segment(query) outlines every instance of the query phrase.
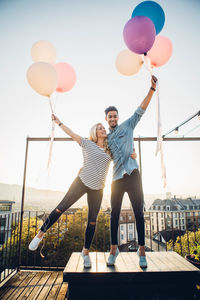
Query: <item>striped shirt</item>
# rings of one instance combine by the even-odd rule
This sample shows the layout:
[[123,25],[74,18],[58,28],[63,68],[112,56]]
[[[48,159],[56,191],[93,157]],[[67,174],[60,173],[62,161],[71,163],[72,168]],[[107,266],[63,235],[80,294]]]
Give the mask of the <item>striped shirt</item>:
[[106,178],[111,160],[112,160],[110,156],[101,148],[95,143],[93,141],[82,138],[81,140],[81,144],[83,155],[83,167],[80,172],[79,176],[84,185],[85,185],[91,189],[95,190],[99,190],[103,188],[104,188]]

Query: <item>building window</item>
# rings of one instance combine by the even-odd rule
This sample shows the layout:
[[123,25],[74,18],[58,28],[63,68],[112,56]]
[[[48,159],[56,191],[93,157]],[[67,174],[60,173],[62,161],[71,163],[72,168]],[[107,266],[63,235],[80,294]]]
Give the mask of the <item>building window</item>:
[[11,211],[11,206],[7,205],[0,205],[0,211]]
[[129,220],[133,219],[132,218],[130,214],[129,216]]
[[183,218],[182,220],[182,224],[184,224],[185,223]]
[[129,224],[129,230],[132,230],[133,228],[133,224]]
[[175,220],[175,225],[178,225],[178,220]]
[[165,207],[167,208],[167,211],[170,211],[170,206]]
[[123,221],[123,216],[120,216],[120,221]]
[[162,219],[161,221],[161,225],[164,225],[164,220]]
[[129,240],[133,240],[133,233],[129,233]]
[[124,236],[125,235],[121,234],[121,240],[124,240]]
[[122,225],[120,226],[121,230],[124,230],[124,225]]
[[161,212],[161,218],[165,217],[164,216],[163,212],[162,214]]

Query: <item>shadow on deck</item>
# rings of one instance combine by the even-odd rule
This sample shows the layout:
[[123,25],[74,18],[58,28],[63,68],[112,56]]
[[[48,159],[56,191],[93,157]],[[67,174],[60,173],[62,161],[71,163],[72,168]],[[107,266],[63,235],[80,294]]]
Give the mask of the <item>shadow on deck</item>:
[[21,271],[14,275],[0,290],[0,299],[52,299],[87,300],[107,299],[146,300],[182,300],[186,299],[191,300],[196,299],[200,299],[200,295],[197,286],[199,279],[199,270],[175,252],[147,252],[148,267],[142,270],[138,265],[138,258],[136,253],[130,252],[121,252],[117,259],[115,267],[106,267],[106,261],[109,253],[93,252],[90,255],[92,262],[92,269],[84,269],[82,259],[79,253],[73,253],[63,272],[35,271]]

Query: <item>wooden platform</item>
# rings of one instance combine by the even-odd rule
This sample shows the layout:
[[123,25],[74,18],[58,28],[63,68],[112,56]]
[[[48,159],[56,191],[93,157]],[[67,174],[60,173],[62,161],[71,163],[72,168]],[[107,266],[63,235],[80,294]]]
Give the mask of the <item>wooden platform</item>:
[[11,300],[18,299],[31,299],[29,300],[38,299],[49,299],[47,300],[54,299],[61,300],[66,298],[66,296],[68,285],[67,283],[63,283],[63,272],[58,272],[52,271],[54,272],[44,271],[20,271],[11,278],[0,290],[0,299],[2,300],[13,299]]
[[[63,280],[69,284],[69,299],[77,299],[78,296],[89,295],[93,299],[97,295],[104,297],[109,297],[114,295],[120,299],[130,298],[130,295],[147,295],[164,292],[175,296],[190,294],[192,300],[192,294],[196,288],[196,283],[198,282],[199,270],[175,252],[146,252],[148,267],[145,269],[141,269],[138,264],[138,257],[136,252],[121,252],[117,258],[116,263],[114,267],[107,267],[106,263],[109,253],[94,252],[90,254],[92,265],[92,269],[85,269],[83,266],[83,260],[79,253],[73,253],[63,272]],[[184,299],[183,297],[179,299]]]

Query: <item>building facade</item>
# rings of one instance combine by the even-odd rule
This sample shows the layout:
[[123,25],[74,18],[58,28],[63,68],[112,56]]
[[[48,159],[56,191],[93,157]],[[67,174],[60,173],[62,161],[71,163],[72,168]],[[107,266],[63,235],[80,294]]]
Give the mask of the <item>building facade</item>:
[[0,245],[4,244],[7,240],[9,237],[11,233],[11,223],[12,205],[16,202],[14,201],[4,200],[0,200]]
[[158,232],[168,231],[172,229],[173,230],[181,230],[183,233],[187,230],[191,231],[200,229],[200,199],[192,198],[183,199],[179,199],[174,196],[174,198],[161,200],[162,199],[156,199],[152,204],[149,209],[149,222],[145,225],[148,226],[147,230],[151,232],[151,235],[158,235]]

